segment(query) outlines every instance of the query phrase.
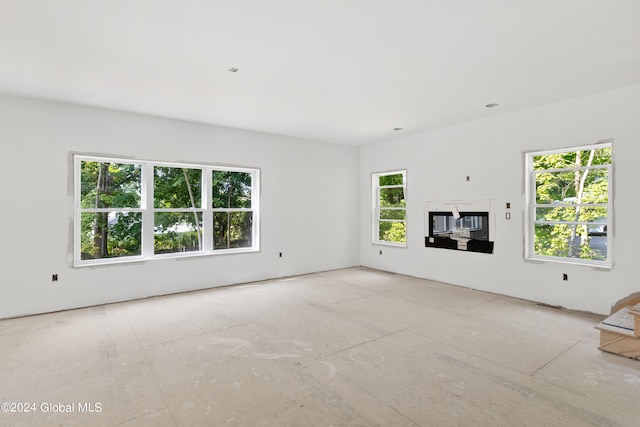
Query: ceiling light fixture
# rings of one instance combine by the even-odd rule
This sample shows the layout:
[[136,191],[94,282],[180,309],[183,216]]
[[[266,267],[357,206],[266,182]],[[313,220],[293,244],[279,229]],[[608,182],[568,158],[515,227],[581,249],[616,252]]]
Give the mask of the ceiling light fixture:
[[486,108],[493,108],[498,106],[500,104],[496,103],[490,103],[485,105]]
[[238,68],[232,67],[233,68],[229,68],[228,71],[234,73],[238,72]]

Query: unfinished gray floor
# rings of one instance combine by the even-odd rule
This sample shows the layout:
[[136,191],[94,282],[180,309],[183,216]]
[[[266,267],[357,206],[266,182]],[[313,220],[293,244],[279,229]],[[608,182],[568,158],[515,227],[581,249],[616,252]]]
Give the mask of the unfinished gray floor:
[[501,296],[393,274],[357,268],[37,316],[0,321],[0,398],[4,408],[31,412],[0,412],[0,425],[33,426],[345,426],[535,425],[556,426],[613,425],[640,426],[640,362],[599,351],[596,325],[602,317],[546,307]]

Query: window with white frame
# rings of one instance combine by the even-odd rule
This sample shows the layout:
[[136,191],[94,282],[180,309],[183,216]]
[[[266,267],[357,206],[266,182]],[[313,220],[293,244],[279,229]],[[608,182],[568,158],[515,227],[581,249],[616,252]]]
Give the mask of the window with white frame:
[[258,219],[259,169],[145,161],[78,155],[74,155],[75,183],[75,266],[145,260],[149,259],[218,253],[258,251],[259,247]]
[[527,199],[525,253],[527,259],[545,260],[607,267],[611,267],[612,197],[612,144],[609,142],[567,149],[526,153],[526,195]]
[[254,219],[252,207],[253,196],[252,173],[245,171],[223,170],[215,170],[212,175],[214,228],[214,250],[252,247],[253,243],[252,226]]
[[372,237],[373,243],[394,245],[399,246],[406,246],[406,170],[396,171],[372,174],[373,219],[373,228]]

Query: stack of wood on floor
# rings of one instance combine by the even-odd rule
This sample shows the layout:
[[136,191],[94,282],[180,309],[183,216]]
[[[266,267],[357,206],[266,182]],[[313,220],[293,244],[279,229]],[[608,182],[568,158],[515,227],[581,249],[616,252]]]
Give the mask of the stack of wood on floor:
[[600,348],[601,350],[640,360],[640,292],[631,295],[616,303],[612,308],[610,316],[605,319],[596,327],[600,332]]

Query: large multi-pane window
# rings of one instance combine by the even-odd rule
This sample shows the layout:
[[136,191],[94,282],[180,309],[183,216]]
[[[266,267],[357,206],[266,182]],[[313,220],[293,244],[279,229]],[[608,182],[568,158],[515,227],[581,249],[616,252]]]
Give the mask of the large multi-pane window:
[[253,251],[258,250],[258,197],[259,173],[258,169],[126,160],[74,155],[76,220],[75,247],[75,266],[203,254]]
[[406,246],[406,170],[372,174],[373,218],[373,232],[372,239],[374,243],[395,245],[398,246]]
[[547,260],[611,267],[612,195],[612,147],[610,142],[561,150],[526,153],[527,170],[526,181],[528,205],[526,227],[527,225],[525,256],[529,259]]

